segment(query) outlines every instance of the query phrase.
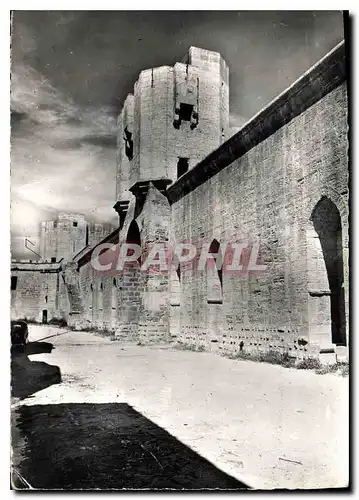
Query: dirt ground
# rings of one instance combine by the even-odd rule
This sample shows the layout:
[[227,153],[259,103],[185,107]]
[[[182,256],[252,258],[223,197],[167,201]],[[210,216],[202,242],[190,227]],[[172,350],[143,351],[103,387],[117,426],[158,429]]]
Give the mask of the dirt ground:
[[[349,380],[337,374],[318,375],[313,372],[242,360],[230,360],[214,354],[177,350],[167,346],[147,347],[121,343],[87,332],[70,332],[62,329],[30,325],[30,344],[25,354],[12,359],[13,388],[13,465],[25,481],[37,488],[116,488],[129,487],[140,488],[236,488],[247,486],[260,489],[327,488],[346,487],[348,482],[348,416]],[[98,463],[98,481],[92,465]]]

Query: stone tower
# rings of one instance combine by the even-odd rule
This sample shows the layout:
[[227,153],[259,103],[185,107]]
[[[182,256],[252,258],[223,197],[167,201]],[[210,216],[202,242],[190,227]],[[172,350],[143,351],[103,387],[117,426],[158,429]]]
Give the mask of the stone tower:
[[118,203],[117,208],[132,197],[129,190],[136,182],[165,178],[173,182],[191,168],[228,138],[229,118],[229,71],[226,63],[219,53],[198,48],[191,47],[183,62],[177,63],[172,67],[164,66],[143,70],[135,84],[134,93],[128,95],[118,118],[116,199]]
[[[143,252],[156,242],[170,241],[171,208],[166,193],[167,187],[192,168],[227,139],[229,123],[229,108],[228,67],[219,53],[191,47],[183,62],[142,71],[135,85],[133,94],[128,95],[118,118],[116,202],[114,207],[120,218],[119,243],[127,242],[141,245]],[[172,287],[172,273],[152,273],[134,266],[119,274],[117,295],[119,315],[117,319],[116,335],[125,337],[129,335],[150,342],[154,339],[169,340],[172,313],[170,300]]]
[[40,243],[40,253],[42,260],[52,261],[55,262],[63,259],[67,260],[72,258],[77,253],[88,243],[88,228],[84,216],[80,214],[68,213],[59,213],[57,220],[53,221],[41,222]]

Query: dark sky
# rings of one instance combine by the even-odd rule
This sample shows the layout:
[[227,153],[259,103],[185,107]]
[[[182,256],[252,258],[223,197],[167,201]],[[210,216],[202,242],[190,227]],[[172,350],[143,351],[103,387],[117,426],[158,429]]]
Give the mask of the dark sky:
[[154,66],[169,65],[182,60],[189,46],[193,45],[220,52],[230,68],[230,115],[233,132],[294,81],[343,39],[342,13],[338,11],[295,12],[171,11],[92,12],[80,11],[16,11],[13,18],[12,37],[12,136],[11,140],[12,238],[13,257],[31,258],[24,248],[24,236],[30,237],[36,244],[40,220],[52,219],[58,210],[78,211],[95,220],[116,220],[112,207],[115,201],[115,120],[125,96],[131,91],[140,71]]

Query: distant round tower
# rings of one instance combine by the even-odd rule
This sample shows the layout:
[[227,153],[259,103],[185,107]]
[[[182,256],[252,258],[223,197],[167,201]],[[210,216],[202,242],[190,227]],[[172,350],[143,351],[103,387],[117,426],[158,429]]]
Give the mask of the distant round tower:
[[183,63],[176,63],[174,67],[164,66],[145,70],[141,72],[134,88],[134,94],[128,94],[118,120],[117,151],[117,170],[116,197],[119,202],[129,200],[132,196],[128,189],[138,181],[167,178],[173,182],[191,168],[228,138],[229,118],[229,71],[226,63],[219,53],[198,48],[191,47]]

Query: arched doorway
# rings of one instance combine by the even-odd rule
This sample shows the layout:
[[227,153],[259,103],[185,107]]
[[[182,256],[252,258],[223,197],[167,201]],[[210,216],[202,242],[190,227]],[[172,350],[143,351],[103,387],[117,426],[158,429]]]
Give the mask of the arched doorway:
[[209,248],[208,254],[212,255],[213,257],[207,261],[207,304],[222,304],[223,299],[222,294],[222,257],[219,240],[214,239],[211,244]]
[[[345,307],[344,282],[343,250],[342,237],[342,227],[340,214],[336,205],[327,197],[324,195],[314,208],[311,216],[311,220],[316,234],[319,239],[320,245],[325,266],[328,288],[327,292],[329,296],[330,308],[331,338],[333,344],[340,345],[346,345],[346,330]],[[319,292],[326,292],[323,290]]]
[[176,337],[180,335],[181,331],[180,325],[181,323],[180,311],[181,299],[181,278],[180,265],[178,265],[177,269],[173,268],[171,269],[170,274],[169,288],[170,290],[170,324],[169,322],[170,334],[171,336]]
[[[207,330],[211,341],[221,339],[224,332],[224,321],[223,298],[222,265],[222,253],[220,244],[218,240],[214,238],[209,248],[208,253],[211,257],[207,259],[206,267],[207,305]],[[218,350],[218,345],[216,342],[211,345],[211,349]]]
[[[138,331],[138,327],[141,315],[142,293],[143,289],[142,278],[142,274],[140,269],[141,261],[141,255],[137,258],[137,262],[135,261],[126,262],[121,272],[121,321],[123,331],[132,335],[137,335]],[[141,246],[141,237],[139,228],[137,223],[134,219],[130,225],[124,243]],[[128,248],[128,256],[134,253]]]
[[139,228],[137,223],[134,219],[129,226],[128,233],[127,231],[126,243],[133,244],[135,244],[141,246],[141,238]]

